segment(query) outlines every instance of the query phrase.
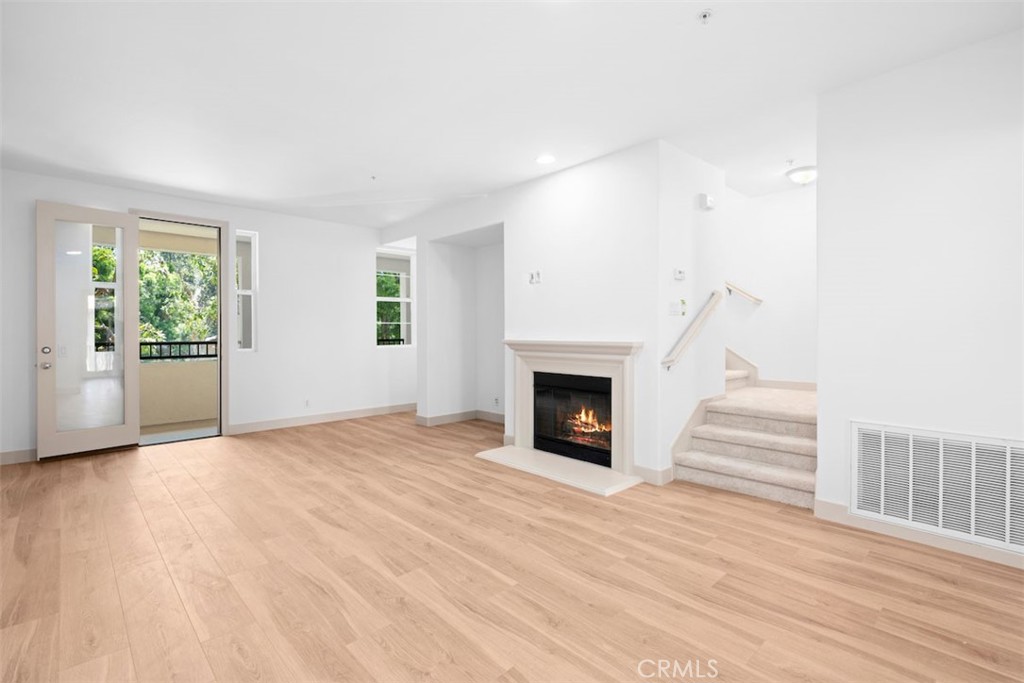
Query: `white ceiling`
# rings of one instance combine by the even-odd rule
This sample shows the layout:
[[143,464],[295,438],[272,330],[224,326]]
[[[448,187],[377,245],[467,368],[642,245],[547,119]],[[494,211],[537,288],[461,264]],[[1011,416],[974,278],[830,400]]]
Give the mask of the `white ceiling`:
[[784,174],[788,169],[787,160],[793,160],[793,167],[816,164],[816,98],[809,97],[766,108],[724,116],[716,120],[693,126],[666,137],[670,142],[726,171],[726,181],[729,186],[749,196],[759,196],[798,188]]
[[[651,138],[666,137],[727,170],[732,184],[758,194],[772,189],[756,175],[769,171],[777,177],[786,156],[812,154],[806,106],[818,92],[1020,27],[1022,6],[1019,2],[702,2],[695,3],[517,3],[5,3],[3,9],[3,162],[6,167],[48,172],[379,227],[441,203],[493,191]],[[710,24],[701,26],[695,15],[707,5],[716,12]],[[533,160],[544,151],[556,155],[557,164],[539,167]],[[798,112],[797,122],[777,113],[789,107]]]
[[504,224],[497,224],[480,228],[448,236],[437,240],[439,242],[473,248],[475,248],[503,243],[504,229]]

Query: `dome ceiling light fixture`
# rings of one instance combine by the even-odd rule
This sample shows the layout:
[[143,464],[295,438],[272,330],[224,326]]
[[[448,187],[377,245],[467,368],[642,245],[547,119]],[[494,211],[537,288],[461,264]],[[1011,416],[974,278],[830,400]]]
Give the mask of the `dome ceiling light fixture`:
[[812,165],[794,166],[794,159],[788,159],[787,163],[789,167],[784,174],[793,182],[798,185],[803,186],[813,183],[817,179],[818,173],[816,165]]

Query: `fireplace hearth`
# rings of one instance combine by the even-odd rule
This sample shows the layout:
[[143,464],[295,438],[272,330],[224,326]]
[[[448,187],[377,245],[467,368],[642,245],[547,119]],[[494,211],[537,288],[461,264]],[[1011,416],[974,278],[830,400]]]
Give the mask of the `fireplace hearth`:
[[611,378],[554,373],[536,372],[534,376],[534,431],[533,448],[607,467],[612,465]]

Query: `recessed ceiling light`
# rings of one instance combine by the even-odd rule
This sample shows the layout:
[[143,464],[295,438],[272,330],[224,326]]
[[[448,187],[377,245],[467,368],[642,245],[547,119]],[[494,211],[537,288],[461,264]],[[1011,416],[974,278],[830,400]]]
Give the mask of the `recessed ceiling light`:
[[815,181],[818,174],[816,166],[812,165],[807,165],[793,168],[786,171],[786,176],[793,182],[799,185],[806,185]]
[[548,165],[554,163],[556,160],[554,156],[550,154],[543,154],[536,158],[536,163],[542,165]]
[[71,250],[66,252],[67,255],[74,256],[81,255],[83,252],[79,250]]

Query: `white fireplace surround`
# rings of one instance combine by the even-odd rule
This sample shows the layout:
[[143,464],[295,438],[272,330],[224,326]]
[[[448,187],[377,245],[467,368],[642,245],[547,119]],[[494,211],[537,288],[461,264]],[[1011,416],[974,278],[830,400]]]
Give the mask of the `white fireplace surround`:
[[506,340],[505,344],[515,352],[514,381],[514,446],[533,449],[534,425],[534,372],[545,372],[611,378],[611,419],[612,427],[611,470],[627,475],[633,475],[634,419],[634,357],[643,345],[640,341],[570,341]]

